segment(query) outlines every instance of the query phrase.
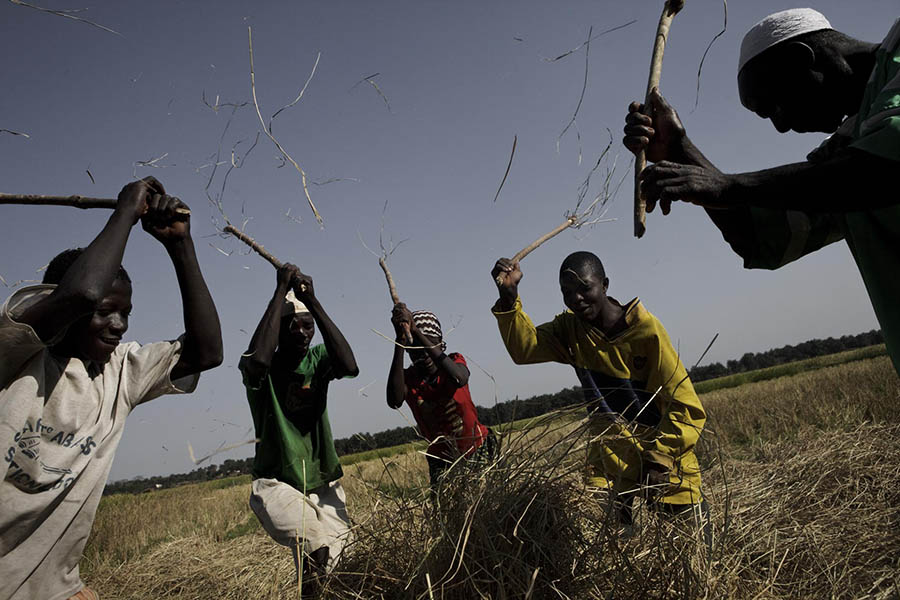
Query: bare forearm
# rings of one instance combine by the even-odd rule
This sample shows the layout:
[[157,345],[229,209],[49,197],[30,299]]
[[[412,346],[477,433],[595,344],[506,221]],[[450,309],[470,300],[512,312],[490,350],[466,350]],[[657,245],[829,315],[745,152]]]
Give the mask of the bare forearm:
[[192,240],[188,237],[166,247],[174,266],[181,293],[185,327],[185,340],[180,363],[184,363],[186,374],[206,370],[218,366],[223,361],[223,349],[220,323],[216,308],[200,269]]
[[387,399],[387,403],[390,407],[395,409],[400,407],[404,402],[406,391],[403,370],[404,350],[399,346],[395,346],[393,357],[388,376],[386,393]]
[[467,384],[469,373],[466,367],[456,362],[448,357],[440,345],[435,345],[429,340],[416,328],[413,332],[414,344],[422,346],[438,368],[443,371],[453,379],[460,388]]
[[316,322],[317,327],[321,331],[326,349],[338,376],[348,375],[353,376],[357,375],[359,371],[355,358],[351,348],[339,329],[333,322],[317,299],[307,301],[307,306]]
[[887,188],[886,176],[898,167],[897,163],[871,154],[850,150],[824,161],[795,163],[759,171],[733,175],[734,184],[728,192],[728,199],[739,205],[803,211],[809,213],[830,213],[874,210],[897,204],[898,196]]
[[277,284],[273,297],[270,300],[264,313],[252,335],[248,349],[245,355],[252,363],[266,369],[270,366],[277,347],[281,312],[285,296],[288,290],[288,283]]

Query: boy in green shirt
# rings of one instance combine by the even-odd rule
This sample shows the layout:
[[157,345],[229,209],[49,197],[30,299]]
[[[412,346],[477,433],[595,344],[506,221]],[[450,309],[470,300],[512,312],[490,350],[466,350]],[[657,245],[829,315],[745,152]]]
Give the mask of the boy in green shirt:
[[[339,480],[343,473],[335,450],[326,408],[327,388],[331,380],[358,375],[358,368],[351,349],[340,331],[328,316],[315,296],[312,279],[293,265],[286,264],[278,269],[276,289],[239,363],[247,393],[257,437],[250,505],[269,535],[277,542],[292,549],[298,578],[300,574],[300,542],[307,558],[303,568],[304,580],[315,579],[333,567],[349,536],[349,520],[346,512],[344,492]],[[325,343],[310,347],[317,323]]]

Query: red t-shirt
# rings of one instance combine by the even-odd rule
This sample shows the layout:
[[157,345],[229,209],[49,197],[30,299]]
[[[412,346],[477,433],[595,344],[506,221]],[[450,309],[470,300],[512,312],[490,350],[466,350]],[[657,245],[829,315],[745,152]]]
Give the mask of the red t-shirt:
[[[405,399],[411,410],[422,434],[433,443],[428,448],[429,454],[451,460],[461,455],[468,455],[481,446],[488,433],[487,427],[479,423],[477,413],[469,392],[468,385],[457,387],[455,381],[439,368],[438,372],[433,380],[427,381],[415,366],[403,370],[407,392]],[[465,358],[457,353],[451,353],[448,358],[459,364],[466,366]]]

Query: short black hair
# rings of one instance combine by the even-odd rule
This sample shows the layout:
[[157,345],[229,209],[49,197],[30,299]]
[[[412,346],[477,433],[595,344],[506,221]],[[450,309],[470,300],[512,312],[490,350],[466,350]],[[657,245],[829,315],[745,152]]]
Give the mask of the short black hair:
[[[43,278],[42,283],[47,284],[59,284],[67,271],[81,255],[86,248],[73,248],[65,250],[57,255],[51,260],[46,269]],[[131,280],[126,270],[120,265],[115,278],[131,284]]]
[[606,278],[605,270],[601,260],[593,253],[586,251],[578,251],[567,256],[562,263],[560,267],[560,274],[568,270],[576,272],[581,271],[595,275],[598,279],[602,280]]

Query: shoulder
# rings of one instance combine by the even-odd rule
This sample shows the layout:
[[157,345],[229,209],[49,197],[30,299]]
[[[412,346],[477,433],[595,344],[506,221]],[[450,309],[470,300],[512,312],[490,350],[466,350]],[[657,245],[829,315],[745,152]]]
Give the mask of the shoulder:
[[454,353],[448,353],[448,357],[455,362],[463,365],[467,365],[465,358],[459,353],[452,352]]

